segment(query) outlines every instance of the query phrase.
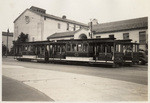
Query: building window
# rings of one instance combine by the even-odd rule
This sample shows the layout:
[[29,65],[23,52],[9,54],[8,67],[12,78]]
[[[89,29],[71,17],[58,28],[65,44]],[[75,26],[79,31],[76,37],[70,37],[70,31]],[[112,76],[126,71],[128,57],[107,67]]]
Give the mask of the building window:
[[129,33],[123,33],[123,39],[129,39]]
[[46,20],[46,17],[44,17],[44,20]]
[[69,23],[67,23],[67,30],[69,30]]
[[32,41],[34,41],[34,37],[32,37]]
[[101,36],[96,36],[96,38],[101,38]]
[[145,44],[146,42],[146,31],[141,31],[143,32],[139,32],[139,43],[141,44]]
[[114,35],[112,34],[113,35],[109,35],[109,38],[114,38]]
[[91,33],[89,33],[89,38],[91,35]]
[[58,29],[62,28],[61,27],[60,23],[58,23]]
[[71,45],[69,44],[67,44],[67,51],[71,51]]
[[26,25],[27,24],[30,22],[30,17],[29,16],[25,16]]
[[76,29],[76,25],[74,23],[74,32]]

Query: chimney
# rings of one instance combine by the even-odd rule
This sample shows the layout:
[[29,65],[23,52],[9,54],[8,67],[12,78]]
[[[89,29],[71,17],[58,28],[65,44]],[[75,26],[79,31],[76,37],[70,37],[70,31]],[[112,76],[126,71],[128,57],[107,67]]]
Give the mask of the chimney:
[[99,24],[97,19],[92,19],[88,24],[89,28],[90,28],[94,25],[95,25]]
[[44,13],[45,15],[46,11],[47,10],[37,7],[33,6],[31,7],[30,8],[30,9],[37,12]]
[[97,25],[98,24],[98,20],[97,19],[93,19],[92,22],[93,25]]
[[66,16],[64,15],[63,14],[62,19],[66,19]]

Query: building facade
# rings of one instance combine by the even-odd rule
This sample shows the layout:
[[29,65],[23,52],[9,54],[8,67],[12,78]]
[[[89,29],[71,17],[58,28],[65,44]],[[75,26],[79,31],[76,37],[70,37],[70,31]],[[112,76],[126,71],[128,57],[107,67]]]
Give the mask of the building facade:
[[112,22],[108,23],[104,23],[96,25],[94,25],[92,30],[93,34],[93,38],[106,38],[113,37],[117,39],[132,39],[134,43],[135,42],[140,44],[139,47],[140,49],[145,50],[147,49],[148,41],[148,18],[146,17],[142,17],[144,18],[139,18],[127,20]]
[[75,31],[82,28],[86,28],[89,27],[85,24],[75,21],[67,19],[66,16],[59,17],[52,15],[46,13],[46,10],[37,7],[33,7],[33,5],[30,9],[26,9],[14,22],[14,40],[17,40],[17,38],[20,34],[22,31],[25,34],[29,34],[29,41],[39,41],[46,40],[48,36],[49,36],[57,32],[64,32]]

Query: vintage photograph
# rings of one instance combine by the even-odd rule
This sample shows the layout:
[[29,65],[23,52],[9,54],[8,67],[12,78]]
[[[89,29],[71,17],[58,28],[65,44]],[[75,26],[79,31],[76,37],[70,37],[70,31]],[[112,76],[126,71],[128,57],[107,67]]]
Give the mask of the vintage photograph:
[[148,0],[27,0],[0,0],[0,12],[2,13],[0,21],[1,37],[2,48],[1,55],[2,71],[1,76],[2,80],[1,82],[2,102],[7,101],[26,101],[33,102],[31,101],[65,102],[123,102],[144,102],[148,103],[148,27],[148,21],[149,17],[148,14],[150,9]]

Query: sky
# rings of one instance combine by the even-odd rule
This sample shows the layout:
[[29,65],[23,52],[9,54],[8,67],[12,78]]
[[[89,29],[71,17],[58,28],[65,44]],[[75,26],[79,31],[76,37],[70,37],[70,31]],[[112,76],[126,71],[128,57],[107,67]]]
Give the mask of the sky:
[[0,32],[5,31],[9,28],[9,31],[12,32],[14,31],[14,26],[13,21],[26,9],[31,7],[32,6],[40,7],[41,8],[46,9],[46,13],[61,17],[64,15],[66,15],[68,19],[74,20],[80,22],[88,24],[89,21],[93,19],[97,19],[99,23],[103,23],[108,22],[123,20],[137,18],[141,17],[145,17],[149,15],[150,10],[149,3],[150,5],[150,0],[0,0],[0,14],[1,12],[0,19]]

